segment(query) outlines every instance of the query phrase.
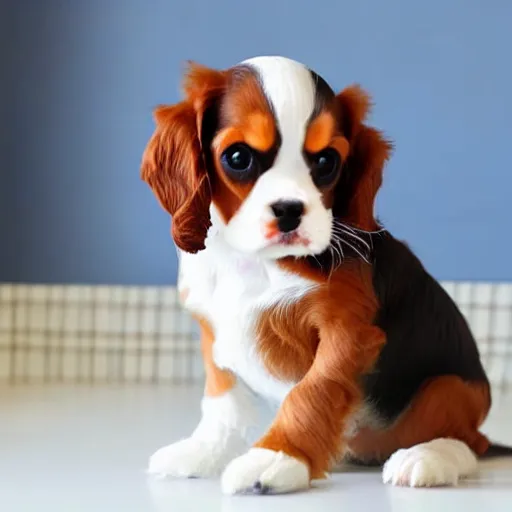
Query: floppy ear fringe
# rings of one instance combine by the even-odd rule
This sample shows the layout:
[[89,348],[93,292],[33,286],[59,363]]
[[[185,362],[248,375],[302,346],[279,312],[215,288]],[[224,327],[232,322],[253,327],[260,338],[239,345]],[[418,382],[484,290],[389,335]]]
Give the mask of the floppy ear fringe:
[[347,88],[337,95],[337,100],[342,132],[349,142],[350,148],[348,157],[343,167],[342,176],[337,186],[335,196],[334,215],[355,226],[368,231],[375,230],[378,226],[374,216],[374,204],[377,193],[382,183],[383,169],[393,150],[393,144],[377,129],[367,126],[364,122],[371,108],[371,98],[358,84]]
[[225,73],[207,68],[196,63],[189,63],[183,82],[185,100],[175,105],[158,107],[154,110],[155,130],[147,145],[142,159],[141,178],[148,183],[162,206],[172,217],[172,236],[177,246],[186,252],[195,253],[203,249],[210,222],[209,210],[211,201],[211,190],[201,142],[201,131],[204,111],[221,92],[225,86]]

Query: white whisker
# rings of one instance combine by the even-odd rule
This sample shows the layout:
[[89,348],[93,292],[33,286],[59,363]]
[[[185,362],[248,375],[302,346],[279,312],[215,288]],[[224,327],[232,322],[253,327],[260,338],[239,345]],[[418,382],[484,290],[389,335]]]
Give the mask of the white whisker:
[[343,240],[340,236],[336,241],[337,241],[338,247],[341,253],[343,259],[345,257],[342,245],[341,244]]
[[332,275],[336,267],[335,262],[335,258],[334,247],[331,245],[329,248],[329,253],[330,253],[332,257],[332,261],[328,279],[329,281],[332,277]]
[[[367,263],[371,263],[371,255],[374,249],[373,240],[371,235],[384,233],[386,229],[380,229],[377,231],[367,231],[345,224],[338,219],[333,219],[331,227],[331,243],[328,250],[332,260],[331,269],[329,277],[330,278],[334,270],[344,262],[345,256],[343,245],[349,248],[363,260]],[[352,239],[352,242],[346,239],[349,237]]]
[[350,232],[354,233],[357,231],[352,227],[343,223],[339,223],[339,226],[345,229],[345,230],[349,230]]
[[363,244],[369,249],[370,249],[370,245],[364,239],[357,235],[353,233],[346,231],[344,233],[358,240]]
[[343,254],[340,250],[339,242],[338,245],[334,244],[331,246],[333,251],[333,256],[335,256],[334,261],[334,266],[336,267],[342,263],[343,259]]
[[349,225],[342,222],[338,219],[333,219],[334,226],[335,225],[340,226],[351,231],[351,232],[355,232],[367,234],[380,234],[386,231],[386,229],[385,228],[381,228],[377,230],[373,231],[369,231],[358,228],[353,226],[349,226]]
[[370,263],[369,259],[365,256],[359,251],[358,251],[356,247],[355,247],[346,240],[343,240],[342,238],[342,242],[353,249],[365,262]]

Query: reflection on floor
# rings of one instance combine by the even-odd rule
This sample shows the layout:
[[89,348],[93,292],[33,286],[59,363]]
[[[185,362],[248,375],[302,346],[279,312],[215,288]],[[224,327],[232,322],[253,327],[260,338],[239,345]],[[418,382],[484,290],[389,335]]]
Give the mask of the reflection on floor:
[[[155,449],[190,433],[198,420],[201,389],[196,388],[116,387],[0,388],[0,510],[7,512],[143,512],[147,511],[168,512],[263,511],[268,512],[288,510],[294,512],[339,510],[345,512],[370,510],[415,512],[502,511],[509,510],[512,503],[512,458],[481,463],[479,474],[455,488],[420,490],[388,487],[382,484],[379,471],[348,467],[325,481],[316,483],[311,491],[295,495],[253,497],[249,496],[227,497],[222,495],[217,481],[186,480],[158,481],[147,477],[144,472],[147,458]],[[512,396],[495,397],[493,410],[484,430],[492,439],[512,444]]]

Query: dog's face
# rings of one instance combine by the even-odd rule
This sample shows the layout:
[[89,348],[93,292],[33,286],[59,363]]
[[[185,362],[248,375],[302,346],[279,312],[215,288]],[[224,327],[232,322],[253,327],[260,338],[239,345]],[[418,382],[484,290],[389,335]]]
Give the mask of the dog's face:
[[334,219],[365,230],[374,229],[373,202],[381,181],[382,168],[390,147],[377,131],[362,124],[370,103],[367,96],[359,87],[352,87],[336,95],[323,79],[301,64],[283,57],[257,57],[222,72],[193,65],[186,76],[184,102],[156,110],[157,128],[145,152],[142,169],[142,176],[152,187],[163,206],[173,215],[173,234],[176,244],[188,253],[203,249],[212,207],[221,220],[224,239],[235,249],[265,258],[317,255],[328,249],[336,229]]
[[[342,164],[348,153],[348,142],[336,129],[334,106],[334,94],[322,81],[319,88],[313,74],[301,64],[285,59],[256,58],[246,62],[237,68],[219,105],[219,122],[211,146],[217,181],[222,181],[224,189],[215,203],[226,225],[224,235],[228,243],[239,250],[274,258],[292,255],[299,256],[321,253],[328,247],[331,237],[333,191],[340,175]],[[227,194],[232,197],[230,204],[226,204]]]

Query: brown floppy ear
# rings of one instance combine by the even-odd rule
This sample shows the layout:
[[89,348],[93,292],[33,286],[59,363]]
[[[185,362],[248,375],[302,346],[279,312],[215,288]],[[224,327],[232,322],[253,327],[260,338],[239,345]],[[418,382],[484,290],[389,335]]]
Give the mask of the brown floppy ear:
[[150,186],[163,208],[172,215],[172,236],[177,246],[185,252],[195,253],[205,248],[205,240],[210,223],[209,211],[211,200],[210,184],[202,146],[202,138],[203,118],[207,110],[221,93],[224,82],[224,74],[218,71],[191,64],[185,78],[184,84],[185,100],[175,105],[158,107],[154,113],[156,128],[144,152],[141,168],[141,176]]
[[374,204],[376,196],[382,182],[383,168],[392,150],[392,144],[385,138],[381,132],[363,123],[370,108],[370,98],[358,85],[345,88],[336,98],[341,131],[349,143],[349,154],[343,166],[341,178],[336,187],[333,215],[363,230],[371,231],[377,229],[377,223],[374,217]]

